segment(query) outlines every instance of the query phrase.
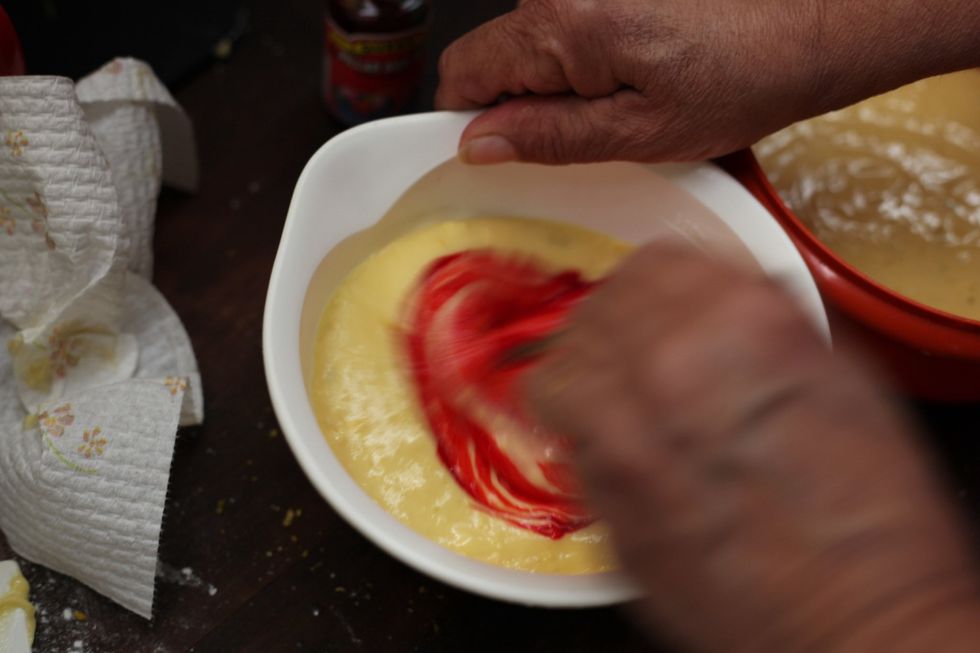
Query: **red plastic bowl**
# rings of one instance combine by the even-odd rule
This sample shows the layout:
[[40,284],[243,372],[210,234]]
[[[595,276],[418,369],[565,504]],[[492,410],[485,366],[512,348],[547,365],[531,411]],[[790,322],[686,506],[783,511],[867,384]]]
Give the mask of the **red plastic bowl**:
[[751,151],[743,150],[718,160],[722,167],[743,184],[773,215],[796,244],[814,277],[826,305],[832,331],[838,334],[847,331],[858,337],[903,390],[916,398],[949,402],[980,401],[980,322],[950,314],[906,298],[882,286],[844,261],[816,239],[780,198]]
[[24,75],[24,61],[19,41],[12,24],[4,10],[0,6],[0,76],[9,75]]

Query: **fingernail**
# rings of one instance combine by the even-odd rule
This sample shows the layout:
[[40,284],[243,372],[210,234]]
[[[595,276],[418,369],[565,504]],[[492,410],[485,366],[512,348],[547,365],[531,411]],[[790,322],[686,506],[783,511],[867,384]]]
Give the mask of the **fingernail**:
[[477,165],[494,164],[518,160],[517,150],[510,141],[499,135],[487,135],[474,138],[463,144],[459,151],[458,156],[464,163]]

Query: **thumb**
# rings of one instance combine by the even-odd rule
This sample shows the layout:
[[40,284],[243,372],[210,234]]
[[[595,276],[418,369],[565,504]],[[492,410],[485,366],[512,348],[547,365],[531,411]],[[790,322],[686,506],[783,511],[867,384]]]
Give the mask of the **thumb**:
[[581,163],[614,160],[646,161],[657,156],[650,146],[656,143],[657,121],[641,94],[632,90],[622,90],[608,96],[592,99],[572,95],[532,96],[514,98],[488,110],[477,117],[468,125],[460,139],[459,158],[469,164],[490,164],[515,161],[555,164]]

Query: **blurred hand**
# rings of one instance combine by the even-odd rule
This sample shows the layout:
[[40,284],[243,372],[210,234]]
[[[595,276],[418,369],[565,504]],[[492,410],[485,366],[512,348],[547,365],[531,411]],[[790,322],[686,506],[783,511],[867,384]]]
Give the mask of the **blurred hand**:
[[517,9],[465,35],[443,52],[436,103],[439,108],[458,110],[490,106],[503,96],[514,97],[476,118],[462,136],[461,157],[470,163],[494,163],[516,159],[547,164],[614,160],[655,161],[701,159],[731,152],[797,120],[830,110],[925,76],[980,63],[976,39],[980,16],[974,0],[902,0],[798,1],[769,0],[523,0]]
[[966,542],[905,421],[883,397],[868,372],[854,362],[834,356],[791,300],[771,282],[708,260],[688,250],[663,244],[641,250],[577,309],[570,329],[531,379],[532,405],[547,426],[572,438],[581,476],[595,507],[611,527],[618,556],[647,595],[638,607],[646,620],[691,649],[702,651],[868,651],[975,650],[980,637],[980,586]]

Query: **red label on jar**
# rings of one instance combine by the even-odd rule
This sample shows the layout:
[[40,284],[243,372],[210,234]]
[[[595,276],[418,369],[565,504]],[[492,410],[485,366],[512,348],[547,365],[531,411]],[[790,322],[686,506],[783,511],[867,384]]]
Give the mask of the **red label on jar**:
[[425,27],[389,34],[348,33],[328,17],[326,21],[326,54],[324,88],[324,98],[331,111],[342,121],[353,124],[398,113],[407,107],[419,83],[424,63]]

